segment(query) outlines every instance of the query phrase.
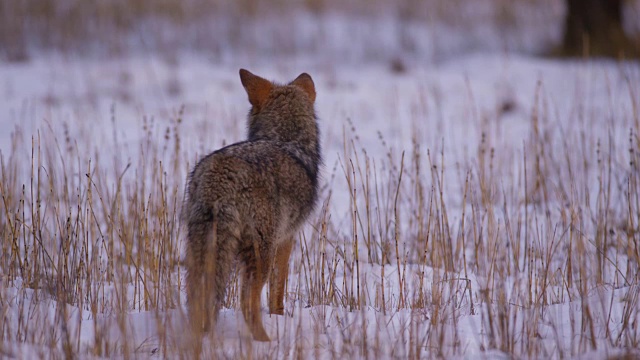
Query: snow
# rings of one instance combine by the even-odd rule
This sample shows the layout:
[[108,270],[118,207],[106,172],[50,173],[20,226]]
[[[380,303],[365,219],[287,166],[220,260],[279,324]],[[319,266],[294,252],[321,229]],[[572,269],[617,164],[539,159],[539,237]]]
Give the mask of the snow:
[[[50,173],[66,159],[74,186],[81,188],[90,158],[101,189],[115,190],[118,173],[128,185],[139,176],[152,178],[152,170],[139,167],[150,153],[165,165],[166,187],[181,189],[188,170],[202,154],[243,139],[248,103],[238,77],[238,68],[247,67],[256,74],[283,82],[307,71],[315,80],[324,159],[322,202],[329,200],[330,238],[321,240],[313,218],[296,245],[291,262],[285,316],[263,314],[266,330],[276,342],[252,343],[238,308],[223,309],[213,337],[205,338],[204,354],[231,357],[252,352],[256,357],[285,358],[302,354],[319,358],[399,358],[437,356],[460,358],[560,357],[602,357],[624,353],[625,344],[639,341],[638,327],[640,291],[637,280],[637,261],[613,250],[603,284],[563,284],[561,268],[566,265],[567,242],[561,233],[564,213],[579,206],[585,238],[593,237],[600,200],[601,169],[611,156],[611,218],[625,223],[630,135],[637,136],[640,66],[637,62],[550,59],[500,52],[471,53],[425,64],[409,61],[406,72],[396,73],[384,61],[358,65],[296,57],[290,63],[214,61],[201,54],[185,52],[168,61],[160,56],[139,54],[115,59],[71,58],[47,53],[20,64],[0,64],[0,154],[5,164],[11,153],[21,159],[17,183],[29,184],[32,142],[51,145],[57,139],[54,159],[43,159],[43,169]],[[104,340],[102,356],[170,357],[189,352],[180,266],[175,266],[168,283],[153,283],[169,295],[157,309],[145,310],[144,300],[131,283],[95,282],[87,292],[99,295],[104,305],[97,313],[88,308],[89,299],[68,305],[56,300],[56,290],[33,288],[8,268],[1,263],[0,309],[3,315],[0,356],[12,358],[64,357],[65,336],[83,359],[97,357],[97,342]],[[553,268],[549,276],[558,278],[541,294],[539,285],[528,283],[522,252],[512,249],[500,254],[517,258],[498,273],[489,271],[492,249],[476,250],[487,255],[474,257],[472,227],[487,224],[484,219],[460,231],[462,218],[471,224],[471,203],[480,204],[481,193],[464,192],[467,173],[477,182],[487,168],[492,160],[492,215],[487,207],[478,211],[480,217],[496,216],[500,229],[474,229],[485,236],[507,237],[506,222],[524,221],[524,210],[532,217],[539,215],[535,251],[550,252],[538,266]],[[366,253],[366,225],[358,225],[359,253],[354,251],[349,159],[363,167],[367,157],[376,168],[383,203],[393,201],[403,151],[405,155],[400,210],[400,264],[393,258],[383,265],[376,249],[371,262]],[[430,166],[444,167],[444,199],[432,198],[439,213],[446,204],[452,244],[464,234],[470,239],[466,249],[454,249],[457,255],[466,251],[468,271],[459,266],[453,271],[420,262],[417,225],[412,210],[417,208],[410,164],[416,160],[415,148],[420,150],[423,184],[440,192]],[[540,142],[559,164],[566,155],[574,165],[550,168],[547,179],[555,190],[543,205],[523,204],[524,165],[533,172],[534,148]],[[325,282],[339,292],[361,283],[362,309],[352,309],[351,294],[341,293],[325,299],[310,299],[322,263],[337,267],[336,277]],[[374,241],[393,245],[395,223],[393,211],[373,218]],[[409,304],[422,292],[428,298],[441,291],[440,306],[401,307],[402,297]],[[179,127],[181,164],[172,165],[174,141],[164,136]],[[60,225],[49,219],[51,243],[43,245],[56,253]],[[594,334],[583,328],[585,303],[590,305]],[[171,248],[180,254],[184,234],[176,230]],[[597,265],[573,264],[591,278]],[[339,31],[323,35],[343,47]],[[531,285],[535,306],[522,297]],[[631,331],[622,332],[625,315],[634,325]],[[483,240],[488,244],[504,246],[502,238]],[[593,159],[582,173],[578,163],[586,158]],[[360,214],[364,216],[364,196],[356,200]],[[616,344],[614,339],[632,334],[636,337]],[[613,223],[610,230],[622,234],[621,224]],[[56,208],[51,204],[42,211],[51,215]],[[118,311],[121,298],[126,302],[124,313]],[[385,292],[386,304],[380,305],[380,291]],[[356,166],[357,185],[364,181]],[[576,262],[594,257],[574,255]],[[489,321],[502,321],[493,331]],[[502,295],[510,306],[498,305]],[[100,253],[98,242],[89,246]],[[522,241],[522,234],[508,241]],[[386,48],[394,40],[383,39]],[[513,348],[498,347],[509,342]]]

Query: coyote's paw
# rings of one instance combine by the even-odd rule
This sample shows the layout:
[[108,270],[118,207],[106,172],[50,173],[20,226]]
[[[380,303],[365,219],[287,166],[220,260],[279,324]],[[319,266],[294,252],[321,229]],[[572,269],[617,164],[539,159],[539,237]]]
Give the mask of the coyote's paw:
[[275,308],[270,308],[269,310],[269,314],[280,315],[284,315],[285,313],[284,307],[279,307]]
[[264,329],[262,328],[254,328],[252,332],[253,338],[256,341],[267,342],[271,341],[271,340]]

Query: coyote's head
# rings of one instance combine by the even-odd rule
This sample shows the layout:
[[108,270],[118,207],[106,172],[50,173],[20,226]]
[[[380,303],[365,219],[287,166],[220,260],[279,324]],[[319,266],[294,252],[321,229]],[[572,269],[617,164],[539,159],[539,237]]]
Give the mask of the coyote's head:
[[248,95],[249,101],[252,106],[248,120],[248,140],[269,140],[295,144],[303,147],[314,146],[318,143],[318,128],[314,108],[316,95],[314,83],[310,75],[303,73],[290,83],[285,85],[277,84],[253,74],[245,69],[240,69],[240,75],[241,81]]

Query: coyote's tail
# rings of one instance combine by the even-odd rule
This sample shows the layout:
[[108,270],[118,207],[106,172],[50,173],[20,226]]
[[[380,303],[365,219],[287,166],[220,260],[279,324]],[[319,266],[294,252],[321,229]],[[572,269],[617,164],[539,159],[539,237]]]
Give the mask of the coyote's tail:
[[219,206],[209,207],[197,200],[191,200],[186,208],[187,233],[187,252],[186,256],[187,278],[187,303],[192,325],[201,327],[207,331],[211,320],[215,323],[218,311],[224,302],[226,289],[240,237],[237,212],[232,209]]

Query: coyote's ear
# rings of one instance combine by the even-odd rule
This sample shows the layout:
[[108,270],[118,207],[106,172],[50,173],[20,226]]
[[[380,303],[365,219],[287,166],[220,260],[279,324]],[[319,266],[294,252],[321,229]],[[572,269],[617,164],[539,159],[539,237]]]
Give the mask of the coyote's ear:
[[301,73],[296,79],[291,82],[291,84],[300,87],[308,95],[312,102],[315,102],[316,95],[314,83],[310,75],[306,73]]
[[266,101],[273,86],[271,82],[265,79],[255,75],[248,71],[244,69],[240,69],[239,72],[241,82],[245,89],[248,95],[249,101],[253,106],[260,108]]

